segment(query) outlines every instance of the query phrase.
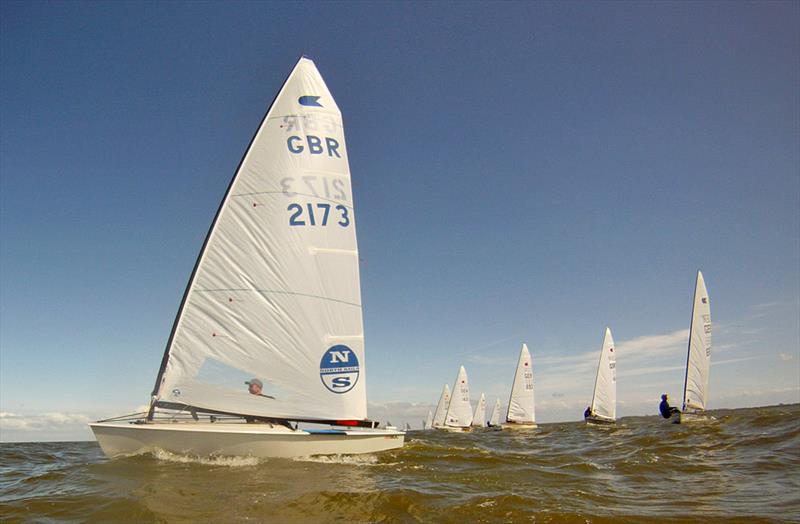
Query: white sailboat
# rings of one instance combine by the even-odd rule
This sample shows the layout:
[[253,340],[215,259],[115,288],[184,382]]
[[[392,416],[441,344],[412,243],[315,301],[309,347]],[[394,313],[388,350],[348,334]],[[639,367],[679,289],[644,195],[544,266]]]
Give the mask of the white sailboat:
[[[261,457],[290,457],[316,454],[367,453],[402,447],[404,432],[376,428],[377,424],[367,419],[365,360],[359,269],[351,181],[340,111],[313,62],[303,56],[295,65],[259,126],[223,198],[192,273],[167,344],[146,416],[114,419],[89,424],[108,457],[157,449],[196,455],[247,455]],[[325,429],[298,428],[297,422],[323,424]]]
[[502,428],[525,429],[532,429],[537,427],[535,420],[534,395],[534,385],[532,365],[532,359],[526,344],[523,344],[517,364],[505,423]]
[[450,431],[470,431],[473,417],[470,401],[468,378],[465,368],[461,365],[453,390],[453,394],[448,407],[444,425],[440,428]]
[[427,417],[424,421],[423,424],[423,428],[424,430],[428,430],[432,429],[433,425],[433,415],[431,411],[429,410]]
[[616,356],[614,344],[610,328],[606,327],[605,333],[600,355],[592,401],[588,413],[584,414],[587,423],[596,424],[614,424],[616,419]]
[[711,337],[712,329],[710,309],[710,302],[702,273],[698,271],[696,281],[691,322],[686,368],[683,407],[681,412],[672,417],[672,421],[676,423],[692,422],[707,419],[705,412],[708,396],[708,386],[711,352]]
[[448,408],[450,403],[451,397],[450,389],[448,384],[444,384],[432,422],[432,428],[440,428],[444,426],[445,421]]
[[501,430],[500,422],[500,418],[501,406],[499,398],[497,398],[495,403],[488,423],[488,427],[497,430]]
[[472,426],[475,427],[486,427],[486,402],[484,393],[481,393],[479,400],[473,415]]

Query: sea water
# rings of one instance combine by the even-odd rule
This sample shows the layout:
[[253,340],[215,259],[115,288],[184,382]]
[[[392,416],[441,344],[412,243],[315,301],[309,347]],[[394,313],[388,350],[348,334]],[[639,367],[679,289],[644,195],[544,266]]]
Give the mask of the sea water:
[[626,417],[612,427],[587,426],[582,422],[543,424],[531,431],[476,432],[465,434],[430,431],[409,432],[403,449],[371,455],[269,459],[246,457],[197,458],[160,452],[109,461],[94,442],[56,443],[8,443],[0,445],[0,519],[4,522],[409,522],[647,522],[800,521],[800,405],[711,411],[714,420],[698,425],[673,425],[657,417]]

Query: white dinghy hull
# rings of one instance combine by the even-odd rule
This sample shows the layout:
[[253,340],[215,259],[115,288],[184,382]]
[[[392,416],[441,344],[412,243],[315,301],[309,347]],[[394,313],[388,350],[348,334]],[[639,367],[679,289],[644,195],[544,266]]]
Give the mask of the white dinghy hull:
[[538,425],[535,423],[518,423],[508,422],[501,425],[501,428],[504,430],[510,429],[511,430],[529,430],[538,428]]
[[615,419],[606,418],[595,415],[591,416],[585,417],[585,423],[592,425],[613,425],[617,424]]
[[405,432],[379,429],[351,430],[328,429],[322,430],[294,430],[286,427],[267,424],[187,422],[169,423],[154,422],[141,424],[119,423],[98,423],[90,424],[95,436],[103,451],[109,458],[145,453],[159,449],[178,454],[204,457],[209,456],[249,456],[263,458],[288,458],[315,455],[354,454],[373,453],[403,447]]

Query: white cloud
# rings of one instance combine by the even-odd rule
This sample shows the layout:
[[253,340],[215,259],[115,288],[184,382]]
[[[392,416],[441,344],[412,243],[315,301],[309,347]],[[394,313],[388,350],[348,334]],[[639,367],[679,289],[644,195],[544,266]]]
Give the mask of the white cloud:
[[782,361],[789,361],[793,360],[794,356],[790,354],[784,353],[780,353],[779,356]]
[[75,439],[84,440],[89,436],[87,423],[93,418],[85,414],[75,413],[51,412],[36,414],[17,414],[3,411],[0,415],[0,440],[5,441],[18,440],[27,441],[25,440],[42,441],[60,439],[74,440]]

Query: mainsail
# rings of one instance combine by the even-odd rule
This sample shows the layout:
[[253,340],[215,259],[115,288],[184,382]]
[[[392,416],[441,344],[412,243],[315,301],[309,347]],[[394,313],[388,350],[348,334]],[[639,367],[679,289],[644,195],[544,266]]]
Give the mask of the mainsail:
[[492,411],[489,422],[489,426],[498,426],[500,423],[500,415],[501,407],[499,398],[497,398]]
[[534,386],[531,356],[526,344],[523,344],[516,369],[506,418],[508,422],[530,424],[535,422],[534,399]]
[[445,384],[442,391],[434,416],[433,415],[432,428],[440,427],[444,425],[445,419],[450,402],[451,393],[450,392],[449,385]]
[[445,419],[445,425],[452,427],[470,427],[473,415],[470,402],[468,379],[465,368],[461,365],[453,390],[453,395],[450,401]]
[[486,402],[484,393],[481,393],[481,395],[477,405],[474,413],[472,422],[472,426],[479,427],[485,427],[486,407]]
[[[171,333],[153,393],[153,406],[172,407],[179,405],[241,415],[307,419],[363,419],[367,416],[362,312],[353,197],[341,113],[312,60],[301,58],[289,75],[256,132],[228,188],[198,258]],[[264,383],[263,395],[249,394],[243,381],[256,378]]]
[[593,396],[591,406],[591,413],[597,416],[613,420],[616,418],[616,358],[613,339],[610,329],[606,328],[598,366]]
[[428,429],[432,429],[433,425],[433,415],[431,411],[429,410],[427,417],[424,422],[423,425],[423,429],[428,430]]
[[702,272],[698,270],[694,298],[686,370],[683,411],[696,411],[705,410],[707,401],[711,351],[711,326],[710,303]]

